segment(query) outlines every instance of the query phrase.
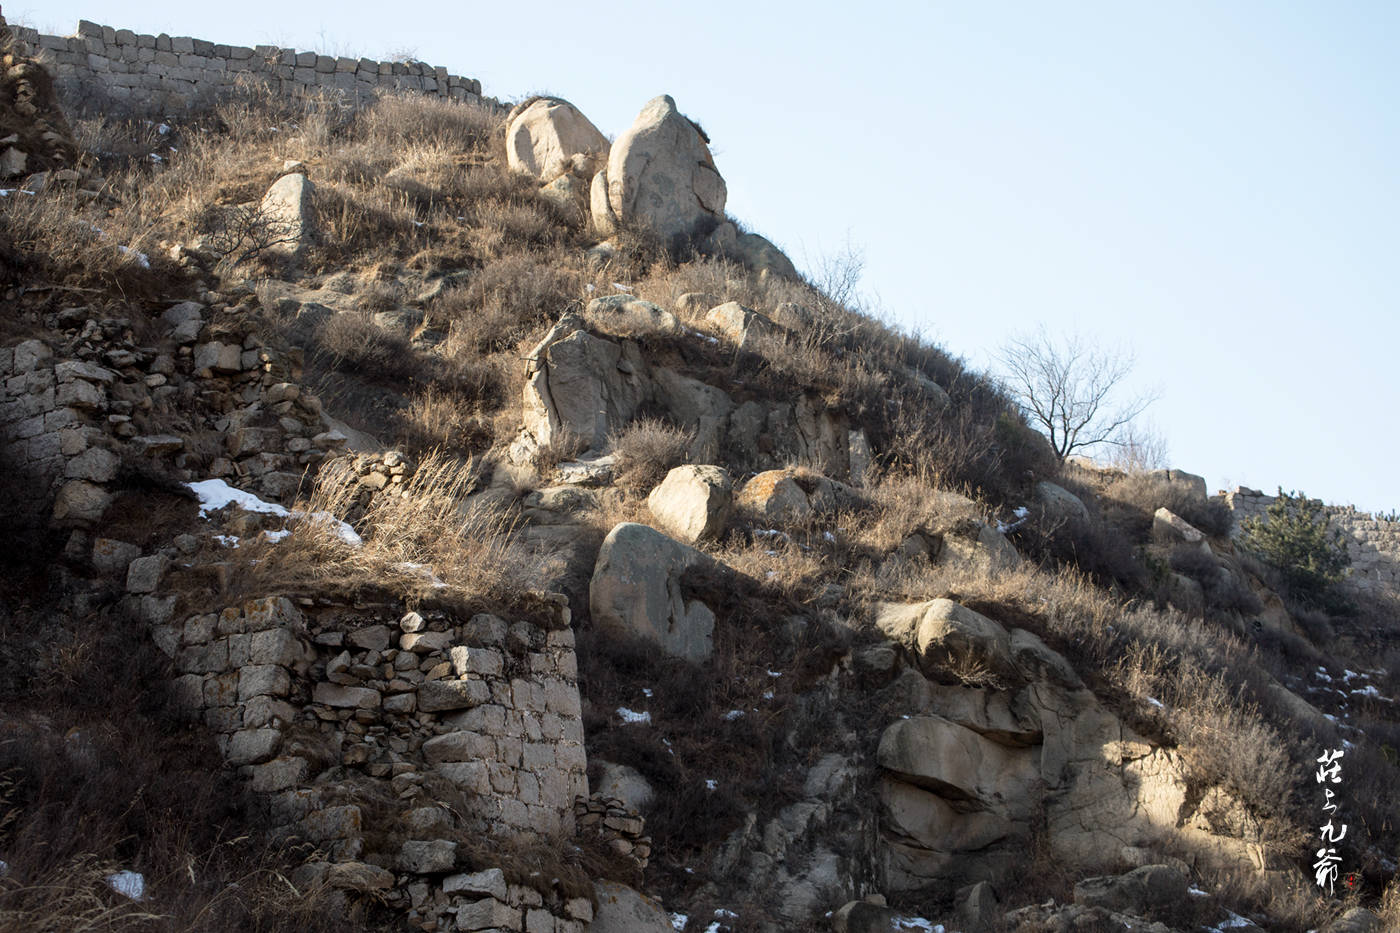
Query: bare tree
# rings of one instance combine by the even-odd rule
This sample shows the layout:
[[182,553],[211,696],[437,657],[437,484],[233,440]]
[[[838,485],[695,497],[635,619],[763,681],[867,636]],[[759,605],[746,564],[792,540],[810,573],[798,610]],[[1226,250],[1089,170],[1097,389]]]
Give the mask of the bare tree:
[[1123,445],[1123,431],[1157,397],[1155,392],[1138,395],[1118,404],[1111,398],[1134,364],[1133,356],[1104,351],[1075,334],[1058,341],[1041,328],[1034,334],[1011,339],[998,355],[1007,388],[1019,401],[1030,420],[1045,433],[1061,462],[1074,451],[1102,444]]

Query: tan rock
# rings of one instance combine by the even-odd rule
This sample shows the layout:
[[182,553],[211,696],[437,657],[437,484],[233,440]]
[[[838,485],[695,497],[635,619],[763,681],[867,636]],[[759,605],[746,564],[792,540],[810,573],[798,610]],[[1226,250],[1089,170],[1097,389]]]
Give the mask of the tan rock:
[[672,469],[662,483],[652,490],[647,501],[649,509],[661,528],[683,542],[692,544],[705,540],[716,540],[723,534],[733,509],[732,483],[727,472],[722,467],[705,465],[685,465]]
[[593,885],[597,905],[592,922],[588,926],[589,933],[673,933],[673,928],[668,915],[658,902],[616,882],[598,881]]
[[539,97],[530,99],[512,110],[506,122],[506,143],[508,162],[512,170],[528,173],[543,181],[549,181],[568,170],[575,155],[604,156],[609,150],[608,140],[591,121],[569,102],[559,98]]
[[771,523],[796,523],[809,519],[814,512],[806,494],[787,470],[769,470],[751,478],[742,488],[736,498],[736,505],[754,514],[757,519]]
[[292,173],[281,176],[268,190],[261,202],[260,213],[267,218],[268,227],[267,234],[276,241],[270,248],[269,252],[294,257],[299,256],[308,245],[314,233],[311,210],[315,187],[305,174]]
[[[648,228],[669,243],[707,234],[723,220],[727,187],[715,167],[704,137],[694,123],[679,113],[672,97],[660,96],[647,103],[632,126],[611,146],[606,173],[607,202],[612,215],[623,223],[635,223]],[[605,211],[602,218],[595,207],[593,220],[600,230],[610,219]]]

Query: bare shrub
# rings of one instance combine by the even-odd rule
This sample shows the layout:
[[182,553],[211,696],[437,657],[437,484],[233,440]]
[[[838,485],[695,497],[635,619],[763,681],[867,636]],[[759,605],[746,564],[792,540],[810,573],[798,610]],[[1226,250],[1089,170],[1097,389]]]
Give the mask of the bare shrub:
[[694,433],[657,418],[645,418],[629,424],[609,437],[609,446],[616,456],[615,475],[616,481],[625,488],[638,494],[647,492],[661,482],[670,470],[686,462],[688,449],[694,438]]
[[416,454],[423,454],[437,447],[454,454],[466,454],[489,447],[492,440],[489,419],[483,414],[479,401],[463,394],[445,391],[430,385],[425,391],[415,396],[406,411],[400,413],[401,437],[406,447]]
[[430,145],[460,152],[484,151],[504,115],[488,104],[476,102],[459,102],[418,94],[384,94],[374,105],[357,111],[350,133],[354,138],[390,147],[400,147],[406,144]]
[[343,312],[326,319],[317,330],[318,352],[327,357],[332,368],[355,373],[367,379],[392,382],[407,382],[420,372],[420,364],[402,337],[375,324],[368,314],[357,312]]
[[225,208],[211,206],[199,220],[197,229],[204,247],[214,254],[219,263],[230,271],[247,262],[263,258],[278,247],[294,244],[300,235],[300,227],[277,213],[267,209],[260,201]]
[[512,348],[547,322],[560,316],[578,292],[578,277],[561,264],[553,253],[515,252],[487,262],[465,286],[447,290],[429,306],[428,314],[435,322],[446,322],[453,339],[472,352],[493,352]]

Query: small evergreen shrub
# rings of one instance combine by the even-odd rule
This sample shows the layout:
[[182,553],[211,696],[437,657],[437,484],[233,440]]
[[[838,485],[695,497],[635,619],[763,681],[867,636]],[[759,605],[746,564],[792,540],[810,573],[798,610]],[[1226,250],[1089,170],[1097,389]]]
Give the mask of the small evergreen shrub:
[[1345,577],[1350,561],[1342,531],[1330,528],[1320,501],[1308,499],[1303,493],[1285,493],[1280,487],[1278,496],[1263,519],[1247,519],[1242,524],[1238,543],[1245,550],[1255,554],[1279,572],[1292,597],[1306,604],[1318,605],[1328,601],[1329,591]]

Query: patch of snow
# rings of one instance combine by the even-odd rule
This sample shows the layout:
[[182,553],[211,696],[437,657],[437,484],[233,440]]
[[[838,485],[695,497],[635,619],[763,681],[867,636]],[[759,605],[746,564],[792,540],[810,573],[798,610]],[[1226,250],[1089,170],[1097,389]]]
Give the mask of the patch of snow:
[[0,875],[6,874],[9,870],[9,864],[1,859],[0,861]]
[[718,781],[715,779],[706,779],[705,784],[707,790],[714,791],[718,789]]
[[641,691],[645,697],[650,698],[653,696],[653,690],[650,688],[642,687]]
[[118,245],[118,250],[126,255],[132,256],[137,263],[143,268],[150,269],[149,257],[145,254],[134,250],[126,246]]
[[1200,897],[1205,896],[1209,896],[1209,892],[1205,891],[1194,886],[1188,888],[1188,894]]
[[1147,697],[1146,700],[1151,704],[1160,709],[1166,709],[1165,705],[1160,701],[1155,698],[1151,697]]
[[1225,909],[1230,918],[1223,922],[1213,929],[1219,933],[1227,929],[1243,927],[1251,925],[1251,921],[1227,909]]
[[719,908],[714,911],[714,916],[719,918],[738,919],[738,914],[723,908]]
[[621,283],[614,282],[609,284],[614,288],[625,293],[631,293],[633,290],[633,286]]
[[674,757],[674,751],[668,738],[662,737],[661,741],[666,748],[668,753]]
[[624,707],[618,707],[617,713],[622,721],[629,724],[651,724],[651,717],[649,711],[634,711]]
[[764,692],[763,699],[770,700],[774,698],[774,691],[770,689],[770,690]]
[[1358,677],[1364,676],[1348,669],[1344,669],[1343,676],[1344,679],[1347,680]]
[[1357,695],[1370,697],[1387,702],[1392,702],[1392,699],[1382,696],[1374,685],[1368,685],[1364,688],[1351,690],[1351,695]]
[[165,123],[161,123],[155,128],[160,135],[168,135],[171,131],[171,127]]
[[221,479],[211,479],[186,484],[187,488],[194,492],[200,503],[199,515],[204,518],[210,512],[219,510],[231,504],[235,504],[246,511],[271,514],[286,517],[292,514],[282,506],[262,500],[255,495],[231,486]]
[[123,870],[107,876],[105,880],[115,891],[133,900],[139,901],[144,897],[145,885],[144,877],[139,873],[127,870]]
[[786,538],[786,534],[780,530],[774,529],[756,529],[752,532],[755,536],[764,537],[775,537]]
[[934,923],[927,919],[919,917],[906,917],[900,916],[893,919],[894,928],[901,930],[921,930],[927,933],[945,933],[944,925]]
[[[395,569],[402,570],[427,579],[433,588],[446,588],[447,584],[435,575],[429,566],[421,563],[413,562],[401,562],[393,565]],[[354,534],[353,529],[349,533]]]
[[744,711],[736,709],[733,709],[726,713],[724,717],[725,721],[734,721],[744,716]]
[[833,544],[836,540],[835,535],[829,531],[823,531],[823,539]]
[[687,915],[679,913],[670,913],[670,921],[673,929],[677,931],[682,931],[689,919]]
[[704,933],[720,933],[721,925],[719,921],[715,921],[705,928]]
[[[596,286],[591,283],[587,283],[585,287],[587,291],[591,293],[595,290]],[[463,216],[456,219],[460,221],[464,220]]]
[[1327,713],[1323,713],[1323,717],[1334,723],[1338,721],[1336,716],[1332,714]]
[[777,678],[783,676],[782,672],[771,670],[767,670],[766,672],[769,677]]
[[212,539],[224,547],[237,547],[240,539],[236,536],[228,535],[214,535]]
[[1029,509],[1023,506],[1014,509],[1012,514],[1017,520],[1011,523],[1006,523],[999,520],[996,522],[998,531],[1004,534],[1015,530],[1021,526],[1026,520],[1029,514]]

